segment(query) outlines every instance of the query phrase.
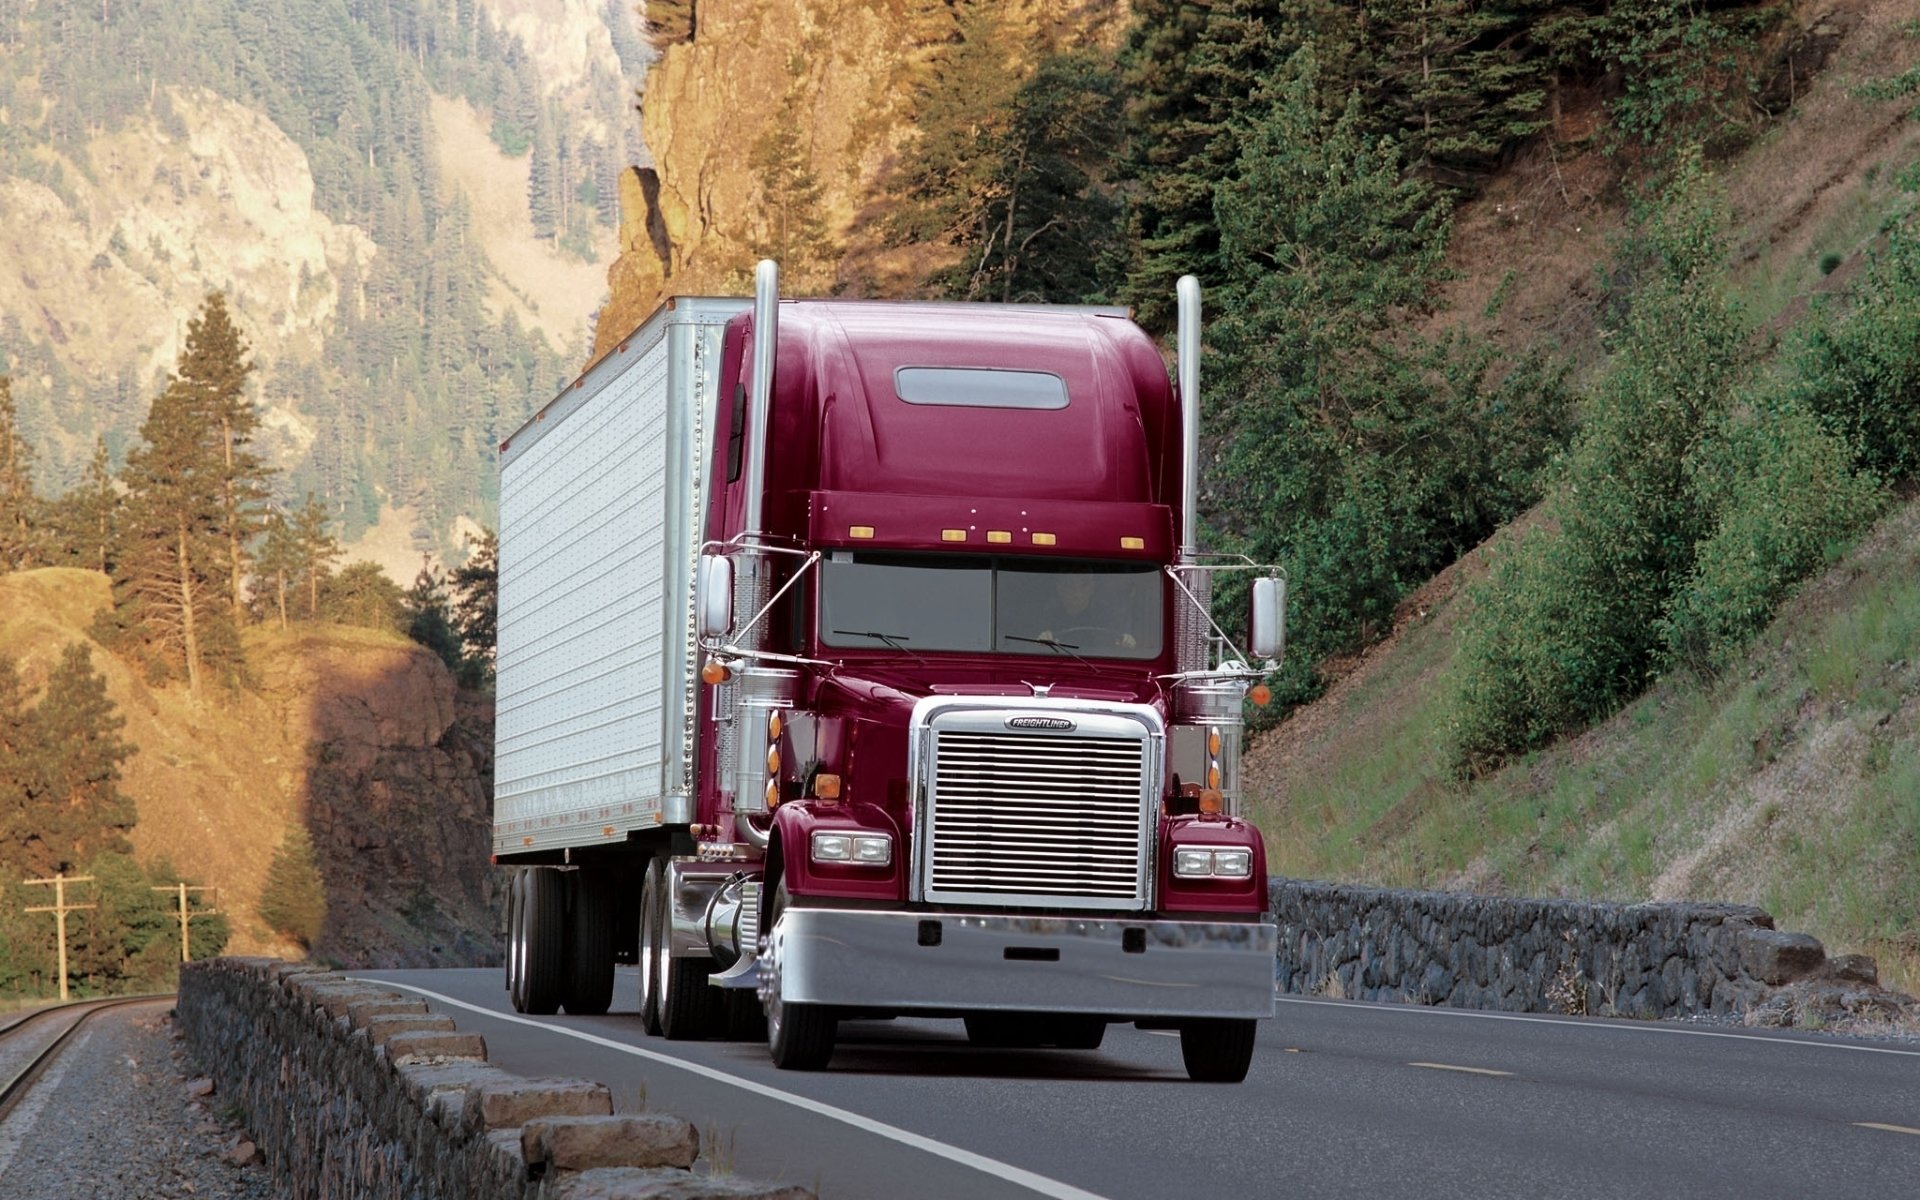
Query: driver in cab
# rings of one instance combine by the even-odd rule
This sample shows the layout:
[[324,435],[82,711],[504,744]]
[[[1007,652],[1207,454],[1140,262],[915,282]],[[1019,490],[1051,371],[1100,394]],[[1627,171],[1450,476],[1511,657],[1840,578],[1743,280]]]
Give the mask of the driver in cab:
[[1128,627],[1131,623],[1127,617],[1100,595],[1095,578],[1087,574],[1063,573],[1054,577],[1054,594],[1047,627],[1038,633],[1037,640],[1061,645],[1071,648],[1081,645],[1134,649],[1138,641]]

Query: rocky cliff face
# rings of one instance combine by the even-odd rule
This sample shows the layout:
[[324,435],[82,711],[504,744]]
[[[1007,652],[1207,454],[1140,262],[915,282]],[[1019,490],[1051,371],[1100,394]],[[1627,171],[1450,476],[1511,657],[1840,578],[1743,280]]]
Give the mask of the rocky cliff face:
[[[852,0],[701,0],[695,5],[671,4],[672,23],[655,30],[665,49],[648,72],[642,105],[644,138],[652,159],[627,173],[621,190],[622,228],[620,254],[609,273],[610,298],[597,325],[595,354],[603,353],[649,314],[665,295],[742,294],[750,289],[755,244],[765,240],[764,183],[751,162],[763,138],[783,126],[796,133],[804,168],[820,188],[819,210],[841,253],[821,271],[787,274],[782,287],[789,294],[901,295],[913,291],[927,269],[927,248],[886,248],[872,230],[872,220],[884,206],[884,177],[911,130],[915,92],[930,62],[957,35],[953,12],[946,4]],[[1111,45],[1125,22],[1126,6],[1109,0],[1004,0],[1001,14],[1035,55],[1048,46],[1096,39]]]
[[[308,826],[326,885],[329,915],[315,955],[347,965],[469,965],[497,959],[490,843],[492,708],[487,698],[459,693],[437,657],[394,635],[337,626],[303,626],[288,631],[249,629],[245,642],[254,680],[243,691],[193,704],[180,687],[153,688],[128,664],[95,643],[91,654],[139,752],[125,764],[121,788],[136,801],[135,852],[143,860],[165,857],[192,883],[213,885],[233,930],[229,952],[299,954],[259,921],[256,910],[271,858],[292,822]],[[0,576],[0,654],[14,658],[30,686],[38,686],[71,640],[87,641],[92,615],[111,600],[106,577],[94,572],[50,569]]]

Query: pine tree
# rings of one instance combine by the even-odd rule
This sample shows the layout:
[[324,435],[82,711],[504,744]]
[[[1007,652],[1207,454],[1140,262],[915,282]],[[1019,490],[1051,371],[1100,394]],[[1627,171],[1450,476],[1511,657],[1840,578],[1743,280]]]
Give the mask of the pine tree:
[[39,763],[30,785],[27,827],[12,830],[13,842],[25,851],[25,868],[38,872],[70,868],[101,852],[128,854],[132,849],[125,836],[138,819],[133,801],[118,791],[121,763],[136,751],[119,736],[127,723],[106,692],[106,679],[93,668],[87,642],[69,642],[49,678],[46,691],[27,719],[27,732],[39,751]]
[[37,561],[34,519],[37,502],[32,486],[33,450],[19,430],[16,406],[12,396],[10,377],[0,374],[0,572],[25,569]]
[[229,611],[237,616],[244,612],[245,546],[258,531],[269,469],[249,447],[259,425],[259,413],[244,391],[252,369],[245,341],[231,320],[223,293],[208,293],[199,315],[189,322],[186,343],[177,368],[175,382],[187,395],[188,403],[214,426],[220,457],[218,472],[221,522]]
[[271,859],[257,912],[269,928],[310,948],[324,929],[328,905],[324,879],[318,867],[312,841],[306,829],[296,823],[288,831]]
[[30,794],[42,771],[41,755],[44,748],[34,740],[25,687],[11,658],[0,655],[0,849],[4,849],[8,869],[15,865],[13,848],[18,834],[27,828]]
[[840,257],[840,248],[832,241],[821,206],[823,189],[811,165],[808,148],[801,136],[798,91],[791,88],[767,129],[756,142],[747,161],[759,188],[760,236],[750,244],[757,258],[773,258],[794,281],[794,290],[803,293],[823,290],[830,284],[833,267]]
[[144,444],[130,452],[124,477],[129,490],[125,525],[115,565],[115,606],[105,631],[112,640],[137,642],[168,667],[184,670],[192,695],[200,696],[202,674],[213,646],[225,640],[212,633],[214,625],[231,622],[225,574],[223,455],[218,427],[199,403],[199,391],[175,378],[157,397],[140,431]]
[[281,630],[288,627],[287,595],[292,585],[298,580],[306,561],[304,550],[292,524],[278,508],[269,511],[265,522],[264,535],[254,563],[256,574],[271,590]]
[[81,483],[48,506],[48,522],[51,533],[50,553],[55,562],[110,573],[112,551],[117,531],[122,498],[113,476],[104,438],[99,438]]
[[330,521],[327,510],[310,492],[306,504],[294,513],[290,523],[291,536],[299,558],[299,574],[305,581],[309,598],[308,618],[318,619],[321,587],[330,578],[332,565],[341,555],[341,547],[330,531]]
[[450,670],[458,673],[462,666],[463,655],[461,640],[452,620],[445,579],[428,558],[423,557],[422,565],[413,584],[404,594],[402,602],[407,621],[407,634],[410,639],[434,652]]
[[496,646],[498,575],[498,539],[495,531],[485,528],[479,537],[468,536],[469,557],[453,574],[452,581],[454,620],[466,649],[466,658],[481,678],[492,678]]

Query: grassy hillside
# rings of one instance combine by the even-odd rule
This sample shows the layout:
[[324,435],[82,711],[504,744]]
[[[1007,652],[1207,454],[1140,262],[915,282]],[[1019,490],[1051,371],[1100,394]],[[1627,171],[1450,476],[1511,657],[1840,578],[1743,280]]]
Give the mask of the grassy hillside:
[[1272,869],[1288,876],[1516,894],[1641,899],[1713,899],[1762,905],[1787,928],[1807,929],[1838,947],[1874,953],[1893,986],[1920,989],[1920,502],[1909,501],[1882,519],[1857,547],[1801,589],[1744,661],[1715,680],[1669,677],[1604,725],[1475,782],[1457,781],[1444,762],[1454,635],[1472,581],[1484,574],[1485,549],[1413,597],[1403,611],[1403,626],[1318,702],[1257,744],[1247,757],[1251,812],[1267,833]]

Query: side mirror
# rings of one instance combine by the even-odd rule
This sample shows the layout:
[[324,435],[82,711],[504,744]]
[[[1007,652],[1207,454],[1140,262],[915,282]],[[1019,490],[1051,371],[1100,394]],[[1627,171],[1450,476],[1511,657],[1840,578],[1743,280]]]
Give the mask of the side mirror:
[[731,559],[721,555],[708,554],[700,556],[697,572],[696,600],[699,636],[703,638],[721,638],[730,631],[733,621],[733,576]]
[[1250,599],[1248,650],[1253,657],[1261,659],[1277,659],[1285,653],[1285,634],[1286,580],[1276,577],[1264,577],[1253,580]]

